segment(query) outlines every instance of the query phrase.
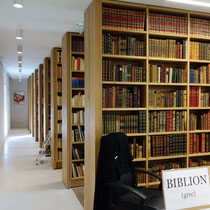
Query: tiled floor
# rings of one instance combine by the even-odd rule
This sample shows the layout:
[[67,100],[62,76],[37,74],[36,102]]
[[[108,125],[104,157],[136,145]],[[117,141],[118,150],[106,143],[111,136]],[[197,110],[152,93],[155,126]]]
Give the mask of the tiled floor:
[[80,203],[71,189],[67,190],[62,183],[62,170],[52,170],[50,163],[50,158],[45,158],[41,165],[36,166],[35,161],[38,151],[38,143],[35,143],[26,130],[12,130],[8,138],[0,155],[0,210],[81,210],[83,209]]

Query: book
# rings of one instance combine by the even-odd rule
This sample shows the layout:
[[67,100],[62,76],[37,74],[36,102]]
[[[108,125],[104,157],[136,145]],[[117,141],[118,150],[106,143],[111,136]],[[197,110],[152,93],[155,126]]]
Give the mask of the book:
[[72,88],[84,88],[84,78],[78,77],[72,77]]
[[210,55],[209,51],[210,47],[210,43],[199,42],[195,41],[190,41],[190,59],[195,60],[210,60]]
[[191,35],[200,36],[208,36],[206,37],[210,36],[210,20],[197,18],[192,18],[191,16],[190,21],[190,33]]
[[81,93],[81,92],[80,90],[77,94],[72,97],[72,105],[73,107],[80,106],[85,106],[85,95]]
[[209,124],[210,116],[210,111],[205,111],[202,113],[199,112],[195,113],[190,113],[190,117],[189,128],[191,131],[196,130],[210,130],[210,122]]
[[72,124],[84,124],[85,120],[84,121],[85,114],[84,110],[79,110],[81,111],[74,112],[70,115],[72,115]]
[[84,68],[85,64],[84,59],[85,58],[79,57],[72,56],[72,70],[77,71],[84,71],[85,70],[85,66]]
[[84,37],[73,37],[72,40],[72,52],[84,52]]

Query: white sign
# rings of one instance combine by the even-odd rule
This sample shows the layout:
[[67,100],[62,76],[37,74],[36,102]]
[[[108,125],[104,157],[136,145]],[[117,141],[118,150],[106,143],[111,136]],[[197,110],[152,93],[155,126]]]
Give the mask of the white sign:
[[209,178],[208,169],[206,168],[195,168],[193,169],[162,171],[163,185],[163,189],[165,202],[165,206],[166,210],[176,210],[180,209],[196,207],[200,206],[209,205],[210,203],[210,191]]

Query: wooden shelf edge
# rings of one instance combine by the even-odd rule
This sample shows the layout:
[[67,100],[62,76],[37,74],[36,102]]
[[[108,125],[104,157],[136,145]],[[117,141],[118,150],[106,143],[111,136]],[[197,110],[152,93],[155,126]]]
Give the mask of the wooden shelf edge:
[[185,158],[187,158],[187,155],[177,155],[175,156],[166,156],[156,157],[152,157],[148,158],[149,161],[156,160],[172,159]]

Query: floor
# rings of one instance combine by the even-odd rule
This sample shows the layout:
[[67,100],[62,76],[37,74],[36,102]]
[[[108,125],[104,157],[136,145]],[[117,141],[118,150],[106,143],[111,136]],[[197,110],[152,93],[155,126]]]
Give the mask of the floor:
[[52,170],[50,163],[50,158],[44,157],[43,162],[36,167],[35,160],[39,150],[38,145],[30,136],[27,130],[12,130],[7,139],[4,146],[3,151],[0,151],[0,209],[3,210],[56,210],[82,210],[83,208],[71,189],[66,189],[62,182],[62,170]]
[[80,187],[78,188],[73,188],[73,191],[77,197],[83,207],[84,207],[84,187]]

